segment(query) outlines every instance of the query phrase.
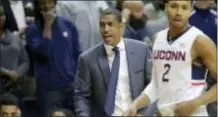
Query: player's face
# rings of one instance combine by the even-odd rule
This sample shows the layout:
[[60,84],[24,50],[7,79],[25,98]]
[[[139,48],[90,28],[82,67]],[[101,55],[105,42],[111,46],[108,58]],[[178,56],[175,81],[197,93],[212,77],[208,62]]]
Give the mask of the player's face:
[[167,4],[165,6],[165,11],[167,14],[170,26],[172,26],[178,28],[182,28],[188,24],[188,21],[192,11],[192,5],[190,0],[169,0]]
[[118,21],[114,15],[103,15],[105,16],[101,16],[100,21],[100,29],[101,35],[103,39],[105,44],[109,45],[116,46],[119,42],[122,36],[123,26],[123,24]]
[[18,109],[17,106],[13,105],[4,105],[1,107],[0,114],[0,115],[4,117],[13,116],[17,116]]

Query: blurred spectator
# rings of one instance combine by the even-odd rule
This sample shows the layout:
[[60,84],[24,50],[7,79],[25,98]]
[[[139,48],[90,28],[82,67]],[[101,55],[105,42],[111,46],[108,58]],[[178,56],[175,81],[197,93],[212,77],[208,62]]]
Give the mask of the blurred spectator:
[[144,7],[146,15],[148,19],[149,20],[153,20],[157,19],[158,15],[156,14],[156,10],[153,4],[154,3],[147,3],[147,5],[146,3]]
[[5,117],[14,116],[19,117],[21,116],[21,112],[19,106],[19,102],[17,98],[11,94],[7,93],[2,95],[1,94],[0,101],[0,115],[1,117]]
[[148,15],[148,19],[149,18],[146,24],[146,27],[148,31],[148,35],[151,35],[153,37],[155,33],[156,33],[168,27],[168,21],[167,17],[164,12],[164,8],[163,6],[159,8],[158,6],[161,6],[161,4],[162,2],[163,5],[162,1],[160,4],[158,1],[154,3],[159,5],[155,5],[152,3],[147,3],[145,6],[146,15]]
[[121,13],[123,9],[123,6],[124,0],[116,0],[116,9],[120,11]]
[[26,22],[29,26],[29,24],[34,23],[34,19],[35,21],[34,16],[34,7],[32,2],[27,2],[24,7],[26,16]]
[[37,101],[41,109],[42,115],[45,116],[49,113],[50,109],[56,108],[60,108],[64,107],[73,109],[73,104],[69,98],[73,98],[73,86],[74,78],[76,70],[78,56],[81,53],[79,44],[78,33],[75,26],[68,20],[56,14],[55,11],[56,0],[34,0],[35,16],[35,22],[28,27],[26,31],[27,39],[27,43],[31,50],[33,54],[34,64],[34,74],[36,78],[37,91],[36,92]]
[[[214,4],[214,1],[210,0],[204,1],[200,1],[196,0],[194,5],[194,9],[191,16],[189,20],[190,24],[198,28],[202,31],[213,40],[213,41],[217,46],[217,12],[212,9],[212,5]],[[217,103],[211,103],[213,104],[208,104],[207,109],[210,116],[216,116],[217,114]],[[218,82],[211,77],[213,76],[208,75],[207,81],[208,85],[208,89],[212,86],[214,86],[212,85]]]
[[73,113],[69,110],[65,109],[57,109],[53,111],[51,115],[53,117],[74,117]]
[[18,85],[17,84],[28,70],[29,65],[29,61],[28,56],[23,44],[20,39],[18,35],[13,33],[9,30],[8,29],[8,17],[6,13],[5,15],[5,6],[4,9],[1,3],[0,5],[0,49],[0,66],[1,80],[0,84],[1,88],[1,93],[4,93],[10,91],[15,88],[15,89],[18,87],[12,87],[14,86]]
[[107,2],[102,0],[103,1],[95,1],[97,5],[97,7],[101,12],[101,10],[105,10],[105,9],[109,8],[108,3]]
[[146,27],[146,23],[147,19],[145,14],[144,11],[144,5],[142,1],[125,1],[123,7],[129,9],[130,13],[128,18],[126,22],[125,29],[124,38],[128,38],[133,39],[140,41],[145,41],[149,43],[152,41],[150,41],[150,37],[147,33]]
[[163,16],[165,16],[165,10],[164,12],[165,4],[164,0],[155,0],[157,1],[153,1],[153,4],[155,9],[157,13],[157,17],[159,18]]
[[26,27],[26,24],[25,15],[23,1],[21,0],[9,0],[10,6],[11,8],[16,21],[16,23],[18,27],[18,33],[23,33]]
[[1,3],[2,1],[4,8],[5,6],[5,13],[7,16],[7,20],[6,25],[7,23],[8,29],[12,32],[20,30],[18,28],[18,26],[16,20],[11,7],[10,4],[9,0],[1,0]]
[[192,16],[191,16],[189,21],[191,25],[195,26],[201,30],[206,34],[212,39],[213,39],[214,43],[218,44],[217,43],[217,12],[212,9],[211,6],[213,5],[214,1],[210,0],[204,1],[197,1],[199,0],[195,1],[194,10],[192,13]]
[[101,41],[101,37],[99,31],[99,9],[98,9],[96,1],[58,1],[56,8],[58,15],[65,17],[75,24],[79,32],[79,39],[81,44],[82,50],[86,50],[92,47]]

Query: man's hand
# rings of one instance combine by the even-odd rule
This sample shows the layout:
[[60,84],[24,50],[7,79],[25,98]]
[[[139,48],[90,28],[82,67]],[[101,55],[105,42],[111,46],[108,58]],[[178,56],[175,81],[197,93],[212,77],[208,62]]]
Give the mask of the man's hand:
[[189,100],[191,101],[186,101],[176,104],[174,112],[175,114],[175,116],[191,116],[196,110],[199,106],[197,102],[193,100]]
[[124,113],[124,116],[137,116],[137,109],[135,105],[133,103],[128,110]]

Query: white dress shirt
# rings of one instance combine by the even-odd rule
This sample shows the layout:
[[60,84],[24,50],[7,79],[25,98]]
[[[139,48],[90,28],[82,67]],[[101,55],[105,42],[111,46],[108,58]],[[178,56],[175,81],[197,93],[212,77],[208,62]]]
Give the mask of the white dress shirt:
[[[130,87],[130,81],[128,69],[128,65],[126,53],[125,46],[123,39],[121,39],[121,40],[117,46],[119,48],[120,54],[120,65],[117,85],[116,92],[115,101],[115,105],[114,114],[113,112],[112,116],[122,116],[124,113],[128,108],[131,105],[132,101]],[[104,44],[105,49],[108,57],[108,60],[110,69],[111,71],[113,61],[115,56],[115,52],[112,49],[115,47],[108,45]]]

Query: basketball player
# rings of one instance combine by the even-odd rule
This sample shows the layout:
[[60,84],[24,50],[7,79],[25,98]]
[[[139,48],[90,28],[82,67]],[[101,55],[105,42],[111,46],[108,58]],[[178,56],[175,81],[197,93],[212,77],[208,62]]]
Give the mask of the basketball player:
[[204,72],[206,67],[212,75],[216,78],[217,74],[216,67],[216,48],[213,42],[204,34],[198,29],[188,24],[188,20],[192,10],[192,2],[189,0],[167,0],[165,7],[165,10],[168,16],[169,24],[169,28],[161,31],[156,34],[155,39],[153,45],[153,58],[152,79],[150,83],[139,97],[135,100],[130,108],[124,115],[129,116],[135,116],[140,108],[147,106],[157,100],[158,98],[157,109],[160,116],[208,116],[206,109],[206,105],[217,100],[216,95],[216,84],[208,91],[204,93],[205,83],[205,76]]

